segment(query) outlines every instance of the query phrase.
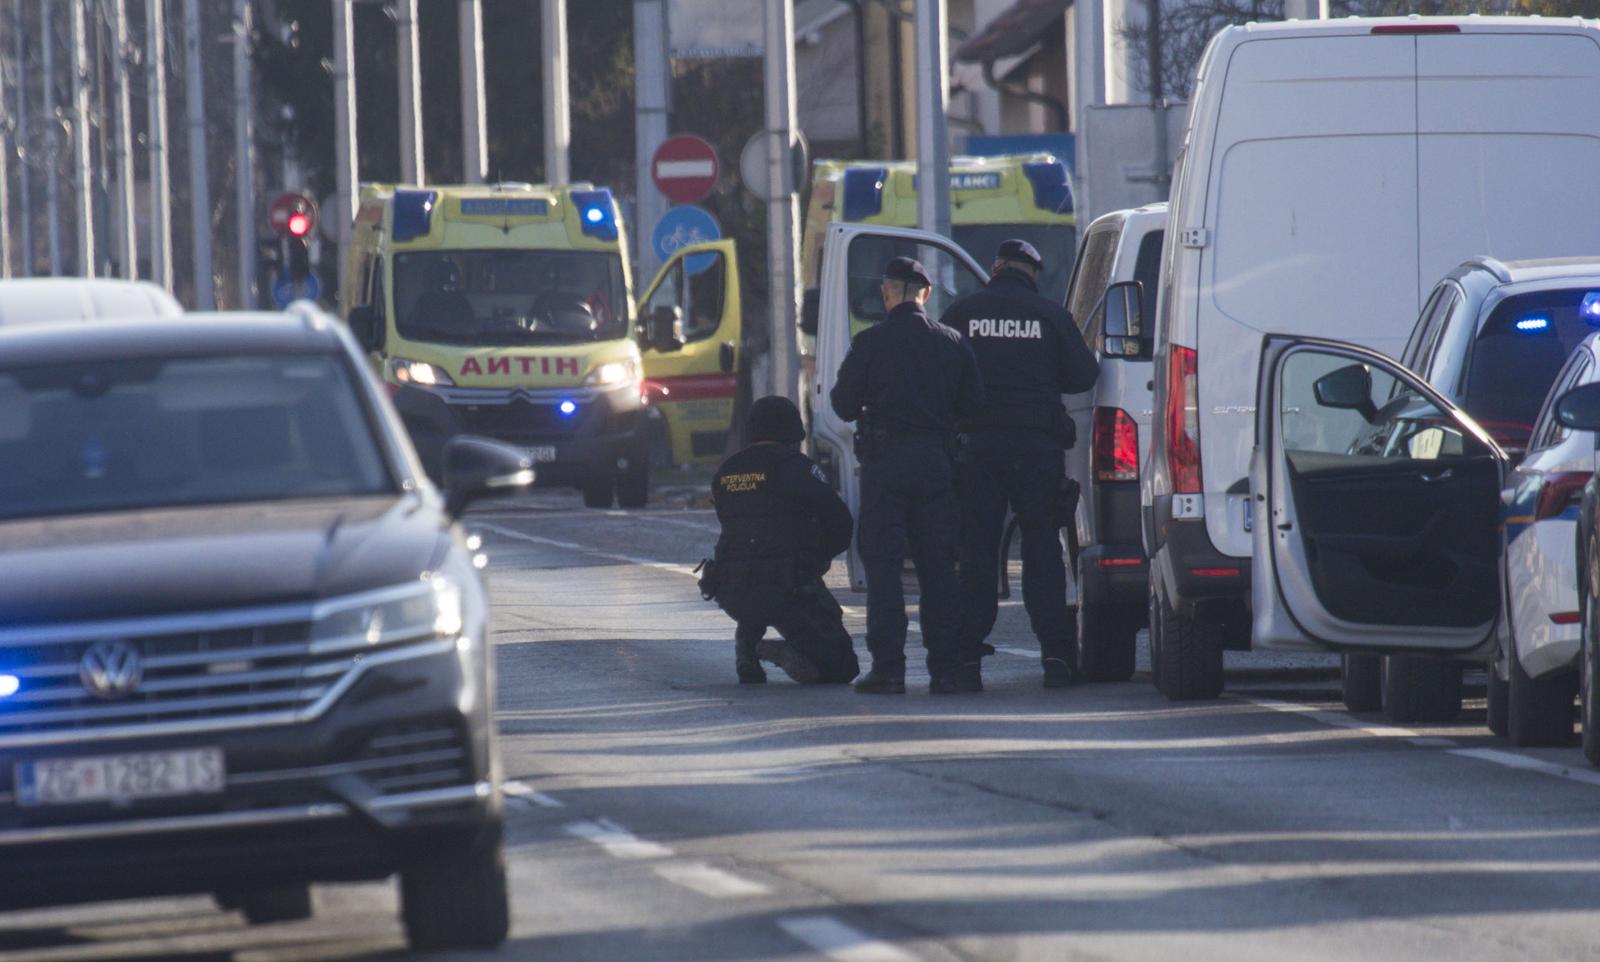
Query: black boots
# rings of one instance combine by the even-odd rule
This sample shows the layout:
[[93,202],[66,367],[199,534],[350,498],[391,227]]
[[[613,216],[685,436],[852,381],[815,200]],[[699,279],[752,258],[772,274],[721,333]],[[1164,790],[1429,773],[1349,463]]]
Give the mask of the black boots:
[[1076,673],[1069,662],[1061,658],[1050,657],[1043,660],[1043,688],[1064,688],[1073,685],[1076,681]]
[[905,686],[903,665],[892,669],[875,665],[867,675],[855,682],[854,687],[856,692],[864,694],[904,694],[906,690]]
[[781,639],[764,639],[756,643],[755,652],[758,658],[773,663],[780,668],[796,683],[807,685],[820,683],[822,679],[822,671],[814,662],[788,641]]
[[764,684],[767,679],[766,674],[759,661],[752,653],[747,656],[743,651],[736,654],[736,671],[740,685],[753,685]]
[[984,690],[981,675],[981,661],[973,661],[959,664],[953,668],[933,674],[930,678],[929,689],[931,694],[977,693]]

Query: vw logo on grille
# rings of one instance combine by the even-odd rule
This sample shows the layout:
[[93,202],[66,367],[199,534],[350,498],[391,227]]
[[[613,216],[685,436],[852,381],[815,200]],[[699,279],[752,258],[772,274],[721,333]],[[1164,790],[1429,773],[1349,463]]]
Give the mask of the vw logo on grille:
[[130,642],[120,639],[107,639],[93,643],[80,660],[79,678],[84,688],[94,696],[107,699],[125,696],[134,691],[142,681],[143,671],[142,659],[137,649]]

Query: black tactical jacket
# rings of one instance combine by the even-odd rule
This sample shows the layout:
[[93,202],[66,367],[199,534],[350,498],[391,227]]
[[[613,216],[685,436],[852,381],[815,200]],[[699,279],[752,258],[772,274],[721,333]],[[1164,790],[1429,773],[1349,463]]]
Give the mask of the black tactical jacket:
[[831,560],[850,546],[854,522],[846,505],[834,491],[819,468],[792,445],[769,443],[755,443],[725,460],[712,483],[712,498],[722,528],[716,553],[719,562],[760,561],[795,561],[802,570],[814,573],[825,572]]

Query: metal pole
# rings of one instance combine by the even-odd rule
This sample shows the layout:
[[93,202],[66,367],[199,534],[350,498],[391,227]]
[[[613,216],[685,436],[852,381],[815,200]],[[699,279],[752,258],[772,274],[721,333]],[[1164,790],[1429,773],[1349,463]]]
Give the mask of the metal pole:
[[355,79],[353,73],[353,0],[333,0],[334,105],[335,109],[337,208],[326,215],[336,218],[339,241],[339,264],[340,290],[344,291],[344,277],[356,208],[357,160]]
[[1330,15],[1329,6],[1329,0],[1284,0],[1284,20],[1305,20],[1328,19]]
[[5,95],[7,78],[14,76],[19,89],[23,75],[20,63],[14,67],[7,63],[8,54],[0,49],[0,279],[13,277],[11,267],[12,253],[10,239],[9,161],[13,144],[19,140],[16,135],[18,128],[11,126],[12,120]]
[[401,178],[405,183],[419,185],[425,182],[425,166],[421,109],[419,54],[417,26],[417,0],[398,0],[395,4],[398,54],[399,104],[399,126]]
[[253,29],[251,0],[235,0],[233,23],[234,46],[233,56],[236,211],[238,290],[238,308],[253,309],[259,305],[256,271],[257,254],[256,233],[255,166],[253,135],[253,79],[251,62]]
[[460,59],[460,79],[463,123],[463,144],[464,182],[481,183],[488,177],[487,158],[481,0],[459,0],[458,12]]
[[545,182],[553,184],[570,183],[569,159],[571,136],[570,106],[569,101],[566,0],[543,0],[541,39],[543,63],[544,110],[543,114],[544,140]]
[[947,127],[948,93],[948,59],[946,53],[946,0],[920,0],[915,6],[916,86],[917,118],[918,223],[921,229],[949,237],[951,229],[951,207],[949,187],[949,149]]
[[123,278],[138,277],[133,148],[133,135],[127,57],[130,48],[126,4],[126,0],[112,0],[113,29],[114,33],[113,68],[116,91],[116,164],[118,187],[119,230],[117,240],[117,253]]
[[216,309],[215,280],[212,260],[211,201],[208,174],[208,136],[206,128],[203,64],[201,56],[201,18],[198,0],[184,0],[185,30],[184,40],[186,59],[185,71],[191,195],[191,254],[193,266],[196,310],[212,310]]
[[150,275],[153,281],[169,291],[173,289],[170,174],[167,146],[168,128],[166,76],[167,69],[164,0],[146,0],[146,21],[148,124],[147,138],[150,199],[149,221],[150,253]]
[[[18,144],[27,143],[24,139],[29,129],[27,86],[27,41],[24,29],[24,6],[19,2],[15,7],[15,42],[17,78],[15,118]],[[29,157],[19,153],[22,162],[18,166],[18,178],[21,224],[20,237],[21,243],[20,258],[21,276],[28,277],[34,274],[33,233],[32,228],[33,216]]]
[[769,278],[771,393],[793,399],[797,390],[796,349],[799,286],[798,196],[795,182],[796,114],[793,9],[789,0],[767,0],[765,23],[765,106],[768,171],[768,269]]
[[91,160],[91,131],[89,119],[88,55],[86,47],[85,0],[75,0],[71,7],[71,85],[73,138],[76,181],[74,212],[77,223],[77,273],[83,277],[94,277],[96,271],[94,234],[93,171]]
[[668,208],[667,200],[654,186],[651,168],[654,153],[667,138],[670,103],[671,77],[665,0],[634,0],[634,52],[636,72],[636,203],[635,218],[636,260],[644,277],[650,277],[659,266],[651,239],[655,227]]
[[52,13],[56,6],[54,0],[40,0],[40,11],[42,42],[42,64],[43,96],[42,119],[48,126],[46,193],[49,267],[49,276],[60,276],[62,272],[60,188],[59,170],[61,146],[60,120],[55,99],[53,18]]

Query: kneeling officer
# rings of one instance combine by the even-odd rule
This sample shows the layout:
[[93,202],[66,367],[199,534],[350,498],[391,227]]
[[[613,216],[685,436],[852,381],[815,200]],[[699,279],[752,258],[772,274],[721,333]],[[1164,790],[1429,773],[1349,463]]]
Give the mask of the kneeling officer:
[[[850,635],[842,623],[842,610],[822,580],[833,558],[850,546],[853,524],[849,509],[828,484],[820,469],[798,450],[805,434],[798,409],[786,398],[769,395],[754,402],[746,426],[751,445],[723,462],[712,484],[712,498],[722,527],[710,581],[702,581],[702,590],[736,621],[736,668],[741,684],[761,684],[767,679],[759,661],[772,661],[799,683],[849,683],[860,668]],[[768,626],[776,628],[783,640],[763,640]]]

